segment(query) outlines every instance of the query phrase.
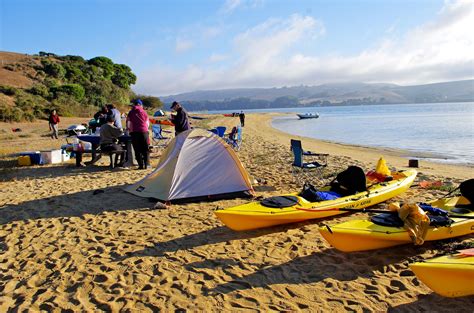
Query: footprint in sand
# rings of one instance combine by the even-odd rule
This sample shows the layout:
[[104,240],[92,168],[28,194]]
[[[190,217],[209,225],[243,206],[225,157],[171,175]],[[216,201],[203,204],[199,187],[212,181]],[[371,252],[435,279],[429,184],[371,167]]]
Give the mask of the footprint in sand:
[[394,288],[387,287],[387,290],[390,294],[402,291],[408,290],[408,289],[402,282],[398,280],[392,279],[390,282],[390,286]]

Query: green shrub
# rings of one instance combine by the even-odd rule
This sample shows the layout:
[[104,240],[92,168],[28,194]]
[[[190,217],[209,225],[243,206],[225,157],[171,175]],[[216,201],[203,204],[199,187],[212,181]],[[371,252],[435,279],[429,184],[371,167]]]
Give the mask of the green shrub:
[[[0,121],[12,121],[31,120],[35,118],[46,118],[50,110],[55,108],[61,116],[90,116],[97,111],[98,107],[102,106],[108,103],[113,103],[119,107],[125,106],[133,93],[129,87],[136,82],[136,77],[128,66],[123,64],[114,64],[112,60],[102,56],[96,57],[86,61],[82,57],[72,55],[60,56],[50,53],[41,51],[35,59],[40,60],[40,64],[33,61],[20,65],[12,63],[10,69],[24,71],[35,83],[31,88],[23,89],[6,86],[0,86],[0,92],[14,98],[14,107],[6,101],[0,104]],[[151,107],[161,107],[163,103],[156,97],[142,97],[146,106]]]
[[57,57],[57,55],[56,54],[42,51],[40,51],[39,54],[39,56],[44,57]]
[[82,105],[72,96],[64,93],[60,93],[52,102],[51,100],[51,109],[56,109],[57,113],[62,116],[67,117],[71,117],[75,116],[75,111]]
[[40,84],[36,84],[38,85],[34,85],[31,89],[30,87],[29,91],[31,94],[40,96],[44,98],[49,98],[50,95],[48,87],[45,87],[47,86]]
[[23,120],[24,120],[24,116],[23,112],[20,108],[16,107],[6,106],[0,104],[0,121],[7,122],[19,122]]
[[63,56],[57,57],[60,59],[66,61],[76,62],[85,63],[85,59],[84,58],[80,56],[70,55],[65,55],[67,56]]
[[16,68],[15,65],[11,64],[8,64],[4,66],[5,69],[11,71],[15,71]]
[[60,79],[64,78],[66,71],[62,65],[58,63],[52,62],[49,60],[42,60],[41,62],[43,66],[43,69],[45,73],[54,77]]
[[91,59],[88,62],[88,64],[93,65],[99,68],[102,71],[99,71],[104,78],[110,79],[114,73],[114,64],[112,60],[108,58],[103,56],[99,56]]
[[157,97],[149,96],[145,96],[141,95],[143,96],[138,96],[143,102],[144,107],[148,108],[152,108],[156,109],[164,107],[162,101]]
[[114,67],[114,74],[111,79],[114,84],[122,88],[129,88],[131,84],[135,84],[137,77],[136,77],[128,66],[123,64],[115,64]]
[[0,93],[2,93],[8,96],[14,96],[16,94],[17,90],[16,88],[9,86],[0,85]]
[[49,87],[47,88],[55,87],[60,85],[60,81],[59,80],[54,78],[55,77],[46,77],[43,82],[45,86]]
[[77,84],[66,84],[64,85],[50,88],[50,90],[54,95],[56,99],[59,95],[59,94],[63,93],[67,95],[72,96],[75,100],[79,101],[83,99],[85,94],[85,90],[84,89],[81,85]]
[[66,74],[65,76],[68,81],[72,83],[84,84],[87,80],[87,79],[82,70],[81,69],[80,65],[72,64],[65,64],[64,67],[66,70]]

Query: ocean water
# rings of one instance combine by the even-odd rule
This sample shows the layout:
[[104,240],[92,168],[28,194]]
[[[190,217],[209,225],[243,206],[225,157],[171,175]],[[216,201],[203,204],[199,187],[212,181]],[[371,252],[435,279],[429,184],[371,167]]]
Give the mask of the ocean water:
[[[406,150],[406,157],[432,160],[437,162],[474,165],[474,102],[466,102],[462,103],[407,104],[328,107],[245,110],[245,112],[290,112],[295,113],[318,112],[320,117],[316,119],[299,120],[296,115],[275,118],[272,123],[273,127],[291,134],[298,135],[335,142],[363,146],[393,148]],[[211,113],[227,113],[233,111],[216,111]]]
[[[321,116],[317,119],[299,120],[297,116],[279,117],[273,120],[272,126],[287,133],[342,143],[364,146],[395,148],[407,151],[406,157],[414,157],[441,162],[474,165],[474,102],[464,103],[409,104],[397,105],[377,105],[309,108],[297,109],[286,109],[287,112],[318,112]],[[277,110],[283,112],[286,110]]]

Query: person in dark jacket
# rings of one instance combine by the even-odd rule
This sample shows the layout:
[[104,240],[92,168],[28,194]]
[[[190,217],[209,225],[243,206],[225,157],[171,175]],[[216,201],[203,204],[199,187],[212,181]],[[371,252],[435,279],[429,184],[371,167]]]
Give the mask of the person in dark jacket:
[[115,152],[115,162],[111,163],[112,169],[115,165],[118,166],[123,166],[124,160],[125,151],[119,143],[118,145],[118,139],[122,134],[122,130],[114,125],[115,120],[113,115],[108,115],[106,119],[106,124],[102,125],[100,135],[100,144],[102,152]]
[[177,136],[178,134],[190,129],[189,121],[187,112],[184,109],[177,101],[173,102],[171,106],[171,110],[176,112],[176,115],[172,115],[171,120],[175,126],[175,135]]
[[102,106],[100,110],[95,113],[93,117],[89,122],[89,128],[91,129],[92,133],[95,133],[97,128],[99,128],[106,123],[106,119],[109,114],[109,112],[107,106]]
[[245,115],[243,111],[242,110],[239,114],[240,122],[241,122],[241,126],[244,127],[245,121]]

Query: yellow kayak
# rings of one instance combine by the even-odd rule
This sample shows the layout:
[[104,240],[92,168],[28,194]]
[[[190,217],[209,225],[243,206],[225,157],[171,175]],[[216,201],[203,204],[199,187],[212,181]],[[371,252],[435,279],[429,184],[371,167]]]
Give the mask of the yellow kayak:
[[[256,229],[282,224],[299,222],[306,220],[326,217],[346,213],[335,210],[338,208],[345,208],[362,209],[383,202],[404,192],[412,185],[417,173],[414,169],[401,172],[392,172],[393,180],[370,186],[367,191],[348,196],[326,201],[316,202],[310,202],[303,198],[298,196],[298,193],[291,194],[283,196],[294,196],[297,200],[297,204],[283,208],[274,208],[263,206],[259,201],[224,209],[219,209],[214,212],[219,219],[228,227],[237,231]],[[301,210],[301,208],[312,210],[308,211]]]
[[[401,227],[393,227],[377,225],[369,220],[353,220],[332,226],[322,226],[319,230],[322,235],[332,246],[341,251],[346,252],[372,250],[410,243],[412,242],[407,231]],[[453,223],[449,226],[434,227],[430,226],[426,236],[425,241],[432,241],[446,239],[474,233],[474,219],[451,217]],[[465,201],[459,197],[450,198],[437,200],[430,203],[433,207],[440,208],[458,216],[474,216],[474,211],[465,214],[454,213],[450,211],[455,208],[456,204]]]
[[474,256],[448,255],[431,259],[421,262],[410,264],[410,268],[416,274],[417,278],[438,294],[447,297],[458,297],[474,295]]

